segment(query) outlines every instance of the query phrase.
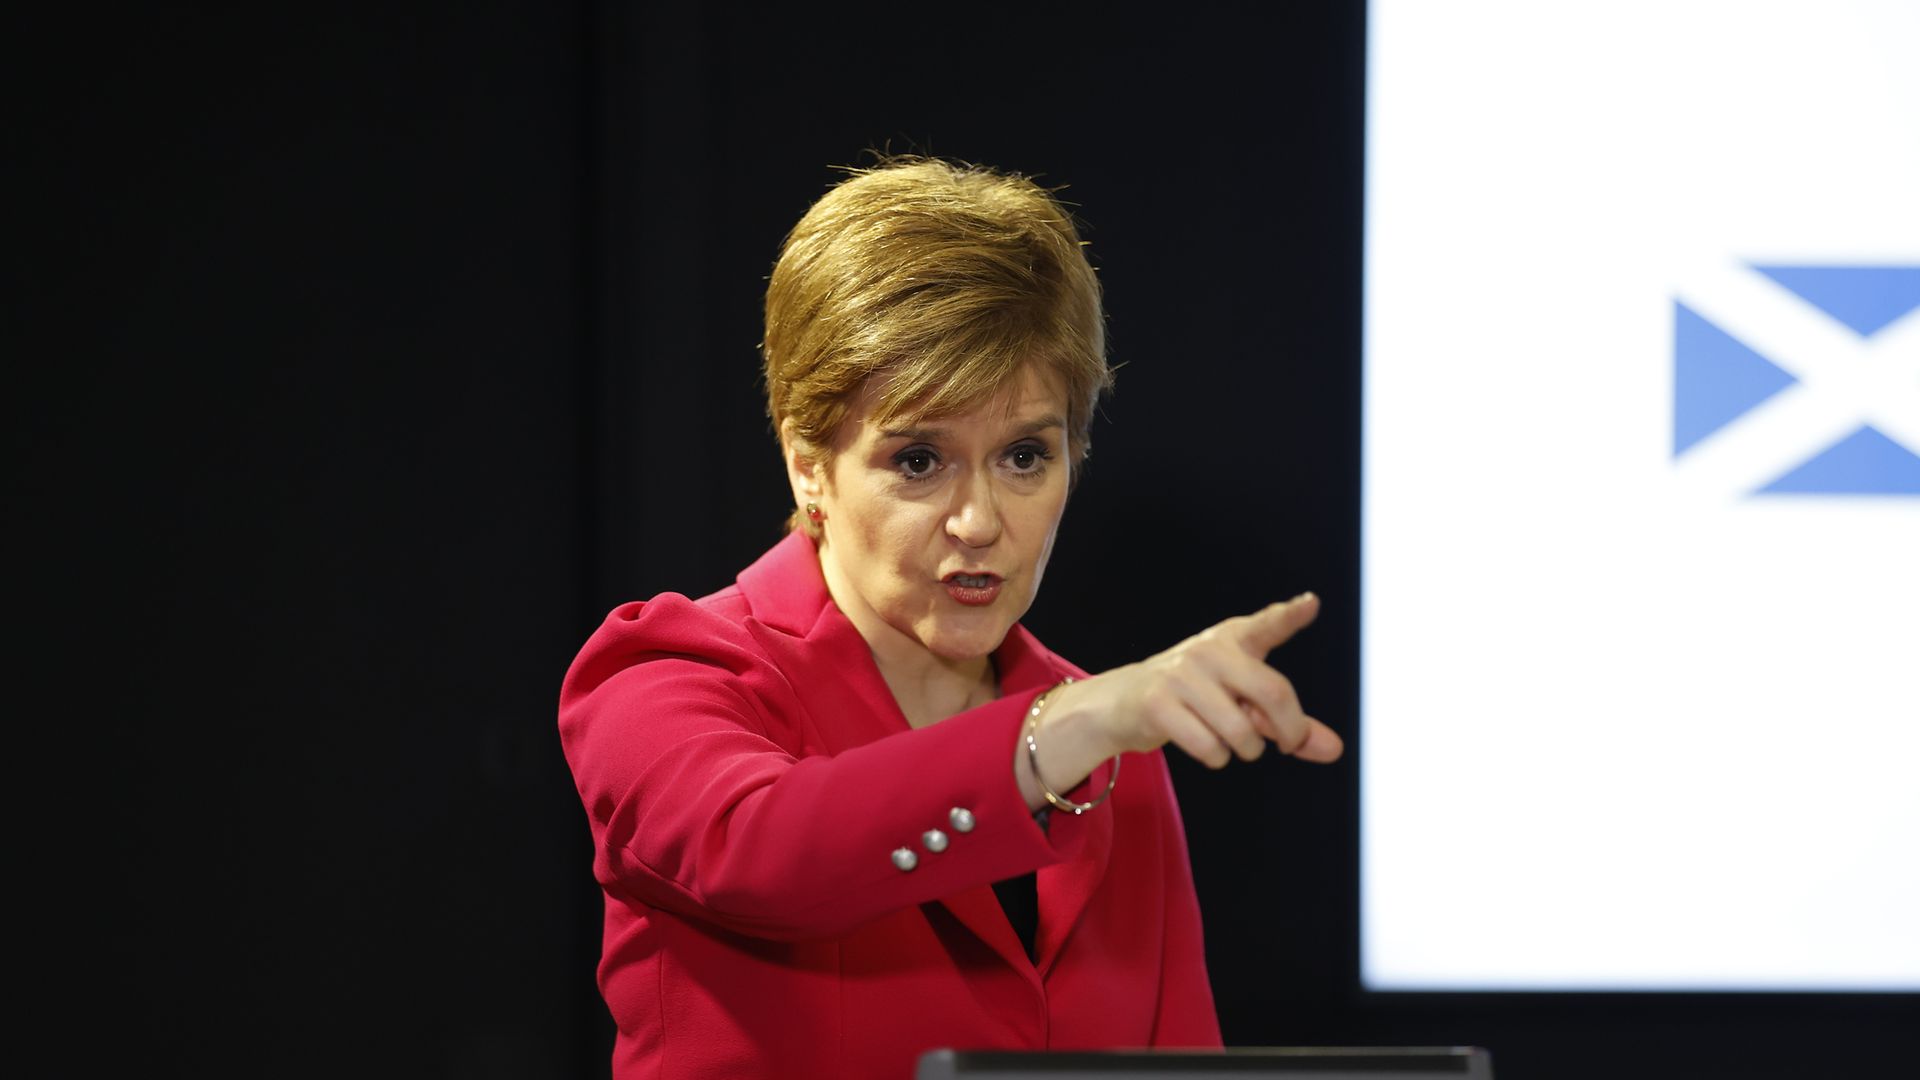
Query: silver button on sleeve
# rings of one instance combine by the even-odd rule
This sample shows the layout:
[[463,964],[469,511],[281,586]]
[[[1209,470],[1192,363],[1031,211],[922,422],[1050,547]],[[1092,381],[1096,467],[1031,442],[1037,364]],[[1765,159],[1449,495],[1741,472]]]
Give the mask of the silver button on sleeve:
[[969,809],[962,807],[953,807],[949,813],[949,824],[955,832],[964,834],[972,831],[975,826],[975,819],[973,814]]
[[901,847],[891,852],[891,859],[894,866],[902,872],[912,871],[917,866],[918,858],[916,853],[907,847]]
[[931,853],[939,853],[945,851],[949,844],[949,838],[945,833],[937,829],[932,829],[923,833],[921,839],[924,848]]

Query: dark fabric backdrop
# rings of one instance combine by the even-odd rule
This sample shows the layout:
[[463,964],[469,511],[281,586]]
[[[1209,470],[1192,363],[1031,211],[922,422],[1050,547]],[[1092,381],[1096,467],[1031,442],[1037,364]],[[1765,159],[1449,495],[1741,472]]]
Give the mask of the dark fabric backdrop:
[[[608,607],[632,597],[716,589],[777,536],[787,497],[755,382],[759,292],[784,229],[866,148],[928,151],[1038,174],[1079,206],[1107,291],[1119,381],[1030,623],[1051,646],[1095,670],[1139,658],[1221,618],[1312,587],[1326,599],[1322,622],[1276,657],[1317,713],[1351,734],[1355,705],[1363,16],[1360,3],[968,11],[894,6],[877,18],[715,5],[487,1],[454,5],[274,5],[79,12],[10,35],[24,63],[6,172],[14,203],[10,353],[19,589],[32,635],[27,756],[51,822],[31,830],[52,954],[44,1012],[81,1025],[59,1048],[83,1075],[120,1069],[217,1075],[602,1076],[612,1032],[592,982],[599,931],[587,831],[554,735],[554,701],[565,664]],[[1894,1061],[1912,998],[1365,996],[1356,983],[1356,770],[1273,759],[1212,775],[1175,755],[1225,1033],[1236,1044],[1475,1043],[1492,1047],[1502,1077],[1793,1075]]]

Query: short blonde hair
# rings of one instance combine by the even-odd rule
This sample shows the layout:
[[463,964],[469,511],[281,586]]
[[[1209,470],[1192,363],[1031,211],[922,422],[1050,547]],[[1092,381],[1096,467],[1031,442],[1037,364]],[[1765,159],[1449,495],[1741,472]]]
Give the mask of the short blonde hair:
[[[762,349],[769,415],[777,434],[786,424],[823,466],[854,398],[873,385],[875,418],[883,423],[907,415],[932,419],[963,412],[1013,386],[1030,363],[1066,387],[1068,459],[1075,472],[1090,448],[1090,427],[1100,394],[1110,386],[1099,284],[1070,215],[1050,193],[1024,176],[934,159],[904,156],[856,171],[815,203],[785,239],[767,289]],[[788,527],[808,527],[797,510]]]

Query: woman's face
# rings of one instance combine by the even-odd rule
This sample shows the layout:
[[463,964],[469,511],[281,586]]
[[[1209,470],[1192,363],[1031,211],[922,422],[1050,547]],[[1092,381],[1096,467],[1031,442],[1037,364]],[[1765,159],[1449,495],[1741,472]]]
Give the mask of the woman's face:
[[823,516],[820,550],[824,576],[837,603],[879,655],[890,656],[913,644],[948,662],[965,662],[990,655],[1031,605],[1043,575],[1068,495],[1067,407],[1063,388],[1030,368],[1008,391],[962,415],[926,420],[902,419],[884,426],[870,420],[870,396],[861,395],[839,433],[831,466],[822,475],[788,453],[797,496],[818,504]]

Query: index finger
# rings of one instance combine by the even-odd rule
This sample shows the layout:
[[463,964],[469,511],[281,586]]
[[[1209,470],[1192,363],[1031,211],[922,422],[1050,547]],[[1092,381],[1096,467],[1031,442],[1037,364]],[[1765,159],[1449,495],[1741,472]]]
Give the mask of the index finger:
[[1253,655],[1261,658],[1313,622],[1319,610],[1319,598],[1311,592],[1305,592],[1288,601],[1274,603],[1248,616],[1237,634],[1240,643]]

